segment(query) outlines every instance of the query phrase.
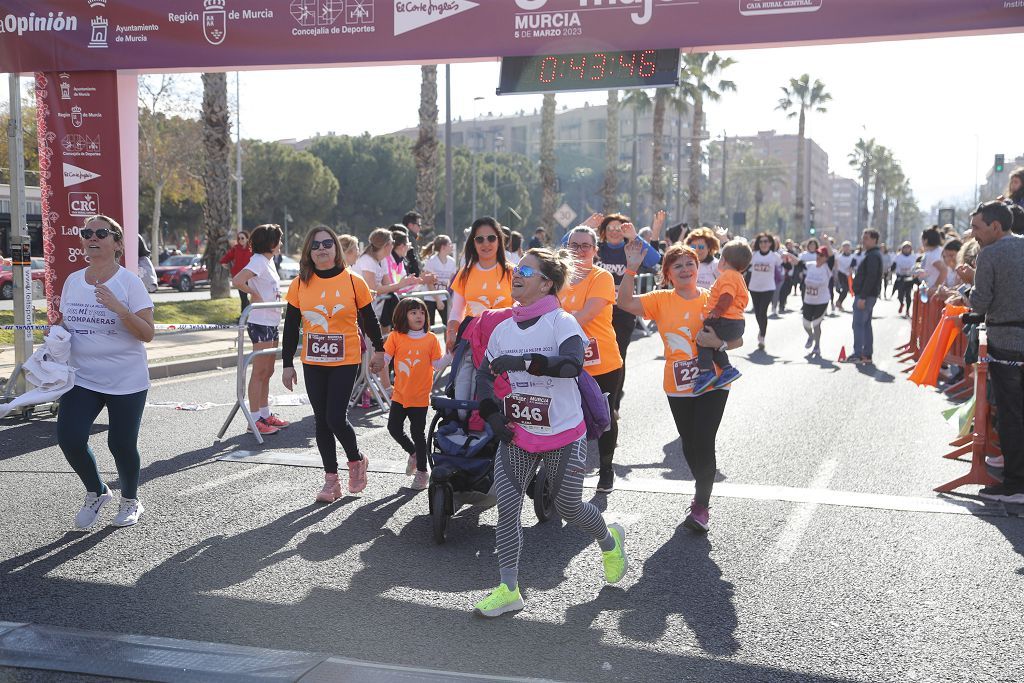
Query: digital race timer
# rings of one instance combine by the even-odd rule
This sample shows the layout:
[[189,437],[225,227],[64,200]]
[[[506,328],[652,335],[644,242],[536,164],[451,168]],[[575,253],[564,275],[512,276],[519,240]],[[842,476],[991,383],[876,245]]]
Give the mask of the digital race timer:
[[510,94],[659,87],[678,84],[680,54],[678,49],[644,50],[595,52],[553,55],[542,55],[502,58],[497,95]]

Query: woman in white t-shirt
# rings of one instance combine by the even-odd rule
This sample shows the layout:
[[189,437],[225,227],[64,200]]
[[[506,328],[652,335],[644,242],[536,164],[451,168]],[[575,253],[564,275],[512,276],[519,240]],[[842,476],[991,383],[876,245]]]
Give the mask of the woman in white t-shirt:
[[714,232],[710,228],[702,227],[692,231],[685,237],[685,243],[695,250],[700,260],[697,278],[697,288],[710,290],[719,276],[718,259],[721,246],[720,242]]
[[108,413],[107,443],[115,462],[121,487],[121,507],[111,523],[115,526],[130,526],[138,521],[145,510],[137,495],[140,472],[138,437],[150,382],[145,344],[154,338],[153,304],[141,280],[118,263],[124,253],[124,231],[114,219],[100,214],[87,219],[79,233],[89,266],[70,275],[64,284],[59,303],[59,322],[72,333],[70,365],[76,369],[75,386],[61,397],[57,423],[58,443],[65,457],[87,489],[85,501],[75,518],[75,527],[82,529],[90,527],[96,520],[102,507],[114,497],[103,481],[88,442],[92,425],[105,406]]
[[[539,463],[543,463],[555,494],[554,506],[567,523],[581,528],[601,545],[606,581],[616,584],[625,574],[624,530],[617,524],[607,525],[599,508],[582,500],[583,475],[586,470],[587,434],[577,377],[581,376],[587,338],[576,319],[562,308],[556,294],[570,280],[573,269],[571,253],[540,248],[529,250],[512,272],[512,316],[496,325],[489,338],[485,362],[478,371],[477,394],[480,399],[480,413],[501,443],[494,465],[494,487],[497,497],[498,517],[496,539],[501,583],[489,596],[475,605],[476,614],[493,617],[525,607],[518,585],[518,565],[522,547],[521,512],[525,491]],[[506,378],[510,394],[497,398],[494,381],[500,374]]]
[[[446,235],[437,235],[429,248],[431,253],[424,265],[424,272],[435,276],[437,290],[448,290],[458,269],[458,267],[453,256],[454,245],[450,237]],[[446,325],[448,318],[448,308],[446,299],[439,297],[428,299],[427,303],[429,314],[429,324],[434,325],[435,311],[440,315],[441,322]]]
[[387,334],[390,330],[392,323],[387,313],[394,310],[394,305],[384,308],[389,295],[406,287],[420,283],[419,277],[407,276],[396,282],[392,282],[386,261],[391,257],[394,244],[393,236],[390,230],[381,227],[371,231],[366,248],[353,267],[354,271],[363,278],[375,297],[373,308],[378,317],[383,333]]
[[921,264],[921,270],[922,290],[927,293],[923,298],[923,302],[935,291],[938,286],[944,282],[947,268],[942,258],[942,244],[943,236],[937,225],[922,231],[922,245],[924,249]]
[[899,303],[899,313],[909,316],[911,312],[912,293],[914,281],[914,274],[917,264],[917,255],[914,254],[912,245],[908,240],[901,245],[899,253],[895,256],[895,278],[894,287]]
[[768,316],[768,308],[772,303],[776,290],[775,270],[781,267],[782,257],[774,248],[774,239],[768,232],[762,232],[757,235],[754,241],[754,247],[750,270],[751,275],[748,287],[753,303],[755,317],[759,328],[758,337],[758,348],[764,350]]
[[811,350],[811,356],[821,357],[820,345],[821,333],[821,325],[828,310],[830,295],[829,286],[832,281],[837,258],[827,240],[815,253],[815,262],[805,264],[802,316],[804,329],[807,334],[806,348]]
[[[232,284],[241,292],[246,293],[252,303],[276,302],[280,300],[280,280],[274,259],[281,251],[282,230],[278,225],[264,224],[254,229],[250,235],[250,244],[253,254],[248,263],[232,280]],[[259,434],[273,434],[288,426],[288,422],[273,414],[269,407],[269,382],[274,373],[276,357],[268,354],[254,357],[251,364],[252,370],[248,386],[249,409]],[[279,341],[279,327],[282,310],[277,307],[252,310],[247,322],[247,330],[255,351],[275,348]]]

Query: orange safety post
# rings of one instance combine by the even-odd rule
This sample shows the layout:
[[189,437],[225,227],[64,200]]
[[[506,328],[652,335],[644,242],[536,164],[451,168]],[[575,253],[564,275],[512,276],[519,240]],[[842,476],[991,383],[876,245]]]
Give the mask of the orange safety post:
[[973,433],[971,444],[945,456],[949,457],[966,447],[964,454],[971,453],[971,466],[968,474],[933,489],[937,492],[947,493],[966,485],[981,485],[986,486],[995,485],[999,483],[987,470],[985,458],[990,451],[989,442],[993,435],[987,389],[988,376],[987,339],[983,329],[980,333],[979,359],[975,369],[975,398],[976,402]]

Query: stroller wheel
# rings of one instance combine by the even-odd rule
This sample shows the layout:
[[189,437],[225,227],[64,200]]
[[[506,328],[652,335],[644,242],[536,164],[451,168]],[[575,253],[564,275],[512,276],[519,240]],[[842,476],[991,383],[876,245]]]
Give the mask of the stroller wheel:
[[449,518],[448,507],[446,499],[446,495],[447,491],[445,486],[435,486],[432,491],[430,501],[430,505],[434,539],[436,543],[443,544],[446,539],[446,531]]
[[533,494],[534,510],[539,521],[544,522],[552,518],[558,516],[554,506],[554,499],[552,493],[552,488],[546,471],[546,467],[542,466],[538,470],[533,481]]

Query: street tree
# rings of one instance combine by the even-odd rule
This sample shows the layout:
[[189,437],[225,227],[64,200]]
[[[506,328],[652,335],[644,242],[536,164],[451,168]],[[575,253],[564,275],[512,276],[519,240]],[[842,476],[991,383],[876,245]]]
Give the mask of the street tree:
[[630,108],[632,117],[632,147],[630,171],[630,185],[629,192],[630,202],[629,211],[632,219],[637,219],[639,159],[638,125],[639,115],[649,110],[652,105],[651,97],[646,91],[639,89],[630,90],[623,98],[621,106]]
[[620,105],[618,89],[608,90],[606,113],[606,155],[602,189],[602,211],[606,214],[614,212],[617,208],[619,146],[619,113]]
[[743,150],[729,175],[731,179],[730,184],[737,189],[737,200],[742,199],[743,190],[754,189],[752,198],[755,208],[754,225],[755,231],[760,231],[761,221],[761,211],[765,196],[764,192],[766,187],[786,185],[786,167],[780,160],[770,157],[757,156],[749,150]]
[[[40,182],[38,156],[37,125],[36,106],[22,103],[22,114],[23,153],[25,172],[25,177],[24,181],[27,186],[38,186]],[[10,184],[11,174],[9,167],[9,138],[7,134],[10,123],[10,116],[9,107],[6,100],[0,104],[0,183]]]
[[882,231],[885,226],[885,217],[883,213],[883,205],[885,201],[887,189],[893,170],[894,159],[890,150],[882,145],[875,145],[871,159],[873,185],[872,190],[872,212],[871,227]]
[[686,96],[682,89],[676,88],[663,87],[657,89],[655,94],[652,127],[652,141],[651,206],[652,211],[657,211],[665,208],[665,196],[666,184],[664,174],[664,136],[665,118],[667,110],[671,109],[678,114],[685,112],[688,107]]
[[806,121],[808,112],[826,113],[827,109],[825,105],[832,99],[831,93],[826,92],[826,85],[817,79],[811,82],[809,74],[804,74],[798,78],[791,78],[788,86],[782,86],[783,95],[776,108],[786,112],[788,118],[798,117],[797,173],[795,190],[794,225],[797,235],[806,233],[805,212],[806,154],[805,155]]
[[556,99],[554,93],[545,93],[543,97],[540,148],[540,168],[542,195],[540,220],[542,225],[549,230],[553,230],[555,225],[554,214],[557,207],[558,195],[556,185],[556,176],[555,171],[556,157],[554,148]]
[[423,65],[421,69],[421,83],[418,138],[413,150],[416,162],[416,208],[423,216],[424,225],[420,229],[427,234],[433,229],[436,221],[436,202],[438,190],[439,163],[437,126],[438,122],[437,87],[437,65]]
[[870,215],[868,200],[869,185],[872,177],[872,163],[875,144],[875,138],[866,139],[860,137],[854,146],[854,150],[848,155],[849,165],[858,171],[861,185],[860,200],[857,223],[858,234],[869,225]]
[[229,154],[231,150],[230,123],[230,114],[228,106],[226,73],[202,73],[203,93],[201,120],[205,156],[202,177],[205,197],[204,208],[204,230],[207,240],[204,260],[210,276],[211,299],[226,298],[230,296],[230,271],[219,266],[219,261],[227,251],[231,224],[231,174]]
[[688,221],[695,226],[700,225],[700,197],[701,163],[703,155],[702,142],[706,129],[704,106],[705,101],[717,102],[725,92],[736,92],[736,86],[733,81],[720,78],[723,71],[736,62],[731,58],[724,58],[717,53],[690,53],[684,55],[680,78],[680,87],[693,113],[691,147],[689,166],[688,209]]

